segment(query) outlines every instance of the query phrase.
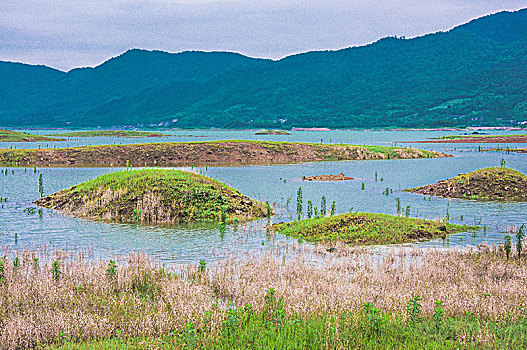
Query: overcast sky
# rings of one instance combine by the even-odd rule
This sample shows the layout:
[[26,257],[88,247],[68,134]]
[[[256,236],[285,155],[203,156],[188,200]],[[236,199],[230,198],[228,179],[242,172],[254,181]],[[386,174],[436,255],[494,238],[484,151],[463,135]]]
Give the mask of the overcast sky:
[[0,60],[4,60],[47,65],[64,70],[82,66],[94,66],[131,48],[157,49],[172,52],[188,50],[235,51],[251,56],[277,59],[294,53],[316,50],[336,49],[369,43],[389,35],[403,35],[411,37],[448,29],[477,17],[504,10],[516,10],[527,6],[526,0],[328,0],[321,1],[299,0],[141,0],[0,0]]

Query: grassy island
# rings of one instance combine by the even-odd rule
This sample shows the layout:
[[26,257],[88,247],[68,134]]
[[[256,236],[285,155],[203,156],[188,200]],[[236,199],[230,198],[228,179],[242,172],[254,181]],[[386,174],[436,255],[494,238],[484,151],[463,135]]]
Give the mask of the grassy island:
[[47,136],[35,135],[23,132],[19,132],[10,130],[0,129],[0,142],[32,142],[61,141],[65,141],[64,139],[49,137]]
[[290,135],[292,134],[284,130],[264,130],[262,131],[256,132],[255,135]]
[[527,143],[527,135],[523,134],[519,134],[515,135],[449,135],[434,139],[427,140],[421,141],[413,141],[410,143]]
[[438,221],[410,218],[383,214],[363,213],[351,213],[336,216],[310,219],[272,225],[272,229],[277,232],[286,235],[303,239],[307,241],[329,243],[341,242],[352,245],[369,245],[405,243],[420,240],[427,240],[439,237],[443,237],[451,233],[468,231],[476,228],[471,226],[451,224]]
[[479,200],[512,201],[527,201],[527,176],[520,172],[512,169],[499,167],[490,167],[459,175],[450,179],[440,181],[434,184],[408,189],[409,192],[452,198],[474,199]]
[[93,130],[89,131],[82,131],[61,133],[57,134],[53,134],[53,136],[66,137],[124,137],[131,138],[154,137],[160,137],[169,136],[169,135],[161,133],[145,131],[119,130]]
[[100,176],[95,179],[56,193],[40,199],[34,202],[38,205],[81,217],[128,223],[167,224],[182,222],[204,222],[246,220],[267,216],[267,209],[264,205],[245,196],[238,191],[208,177],[184,171],[159,169],[144,169],[142,170],[117,172]]
[[178,166],[193,165],[197,166],[214,165],[235,165],[278,164],[318,161],[359,160],[404,159],[448,157],[448,155],[431,151],[423,151],[412,148],[373,146],[335,145],[322,144],[230,140],[226,141],[150,143],[142,144],[89,146],[55,149],[38,149],[14,150],[0,149],[0,166],[98,166],[111,167],[124,166],[128,163],[133,166]]

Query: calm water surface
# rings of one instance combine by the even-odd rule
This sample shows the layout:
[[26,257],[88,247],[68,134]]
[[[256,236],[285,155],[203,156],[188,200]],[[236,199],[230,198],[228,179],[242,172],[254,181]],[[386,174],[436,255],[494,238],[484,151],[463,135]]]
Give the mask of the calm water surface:
[[[292,216],[296,210],[296,192],[301,185],[305,204],[309,198],[318,207],[321,197],[325,196],[329,205],[335,200],[338,214],[352,210],[396,214],[396,199],[400,198],[403,207],[410,206],[411,216],[425,218],[443,218],[448,210],[452,222],[485,225],[487,230],[450,235],[445,241],[441,239],[409,245],[427,247],[455,247],[485,243],[500,243],[511,228],[527,222],[527,203],[502,203],[438,198],[403,192],[403,189],[431,183],[483,167],[499,165],[502,158],[506,160],[507,166],[527,173],[527,154],[506,154],[502,152],[477,152],[478,144],[407,144],[420,148],[448,152],[456,157],[439,159],[323,162],[273,166],[226,167],[194,168],[194,170],[233,186],[248,196],[275,204],[278,214],[272,218],[273,222],[292,220]],[[173,227],[146,226],[126,224],[111,224],[67,216],[44,208],[41,218],[38,214],[28,215],[22,211],[27,207],[35,207],[31,202],[38,198],[38,175],[42,173],[45,194],[49,194],[109,172],[123,170],[116,168],[40,168],[36,174],[32,168],[7,168],[7,175],[0,175],[0,197],[7,198],[0,210],[0,246],[12,249],[36,249],[43,246],[89,251],[98,259],[127,254],[132,251],[143,251],[163,261],[193,263],[203,258],[209,261],[223,258],[233,253],[244,253],[263,249],[291,239],[279,235],[269,236],[265,230],[265,219],[220,229],[215,225],[189,225]],[[389,145],[401,141],[413,141],[457,133],[441,131],[363,131],[294,132],[292,136],[255,136],[253,131],[192,131],[171,132],[178,135],[200,135],[204,138],[183,137],[127,139],[105,138],[76,138],[61,143],[2,143],[1,148],[36,148],[101,144],[215,140],[222,139],[249,139],[312,142]],[[341,173],[356,178],[352,181],[338,182],[302,182],[302,176]],[[394,191],[387,196],[383,193],[387,188]],[[484,144],[484,149],[498,145]],[[515,148],[523,145],[508,145]]]

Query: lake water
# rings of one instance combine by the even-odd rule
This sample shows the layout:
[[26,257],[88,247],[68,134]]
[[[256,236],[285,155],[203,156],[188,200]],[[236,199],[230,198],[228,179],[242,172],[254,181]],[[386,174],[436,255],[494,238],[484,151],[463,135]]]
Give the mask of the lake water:
[[[410,144],[403,145],[449,153],[456,157],[437,159],[359,161],[323,162],[272,166],[224,167],[197,168],[193,170],[233,186],[248,196],[275,204],[277,211],[271,222],[291,220],[296,208],[296,191],[302,186],[304,205],[309,198],[315,206],[319,206],[321,197],[325,196],[329,205],[335,201],[338,214],[354,210],[368,212],[396,214],[396,199],[400,198],[403,208],[410,206],[411,216],[425,218],[444,218],[448,210],[451,222],[486,225],[486,230],[451,235],[445,240],[440,239],[409,245],[427,247],[453,247],[502,242],[508,231],[527,222],[527,203],[504,203],[438,198],[403,192],[404,189],[432,183],[483,167],[498,166],[503,158],[509,167],[527,173],[527,154],[506,154],[502,152],[477,152],[478,144]],[[41,215],[22,212],[27,207],[36,207],[31,203],[38,198],[38,175],[42,173],[45,194],[49,194],[109,172],[123,170],[118,168],[40,168],[36,174],[32,168],[7,168],[7,175],[0,175],[0,197],[8,198],[0,210],[0,247],[8,247],[13,250],[48,248],[89,251],[96,259],[125,255],[132,251],[143,251],[163,261],[193,263],[203,259],[210,261],[223,258],[234,253],[244,253],[268,248],[285,241],[294,241],[281,235],[268,235],[264,228],[266,221],[260,220],[221,229],[216,225],[186,225],[174,227],[145,226],[126,224],[112,224],[67,216],[44,208]],[[36,148],[120,143],[118,144],[176,141],[197,141],[231,139],[281,140],[285,141],[388,145],[403,141],[413,141],[457,133],[444,131],[359,131],[295,132],[290,136],[255,136],[253,131],[184,130],[170,133],[177,135],[197,135],[205,137],[180,137],[128,139],[114,138],[73,138],[66,142],[48,143],[0,143],[1,148]],[[352,181],[338,182],[302,182],[302,176],[341,173],[356,178]],[[387,188],[394,191],[387,196],[383,193]],[[482,144],[484,148],[497,147],[492,144]],[[52,131],[37,131],[43,135]],[[525,147],[513,144],[509,147]]]

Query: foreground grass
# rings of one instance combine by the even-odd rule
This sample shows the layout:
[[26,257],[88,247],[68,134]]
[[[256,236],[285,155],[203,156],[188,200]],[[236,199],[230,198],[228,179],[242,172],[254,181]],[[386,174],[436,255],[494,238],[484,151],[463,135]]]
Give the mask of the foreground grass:
[[114,145],[90,146],[56,149],[10,150],[0,150],[0,166],[122,166],[128,163],[134,166],[142,166],[227,165],[280,164],[300,162],[350,160],[410,159],[444,157],[448,156],[441,153],[410,148],[375,146],[336,145],[305,143],[231,140],[226,141],[151,143],[127,145]]
[[524,309],[527,301],[527,261],[514,255],[508,260],[502,248],[490,247],[458,251],[392,250],[381,257],[359,250],[339,247],[337,253],[318,255],[316,264],[310,257],[311,251],[288,251],[291,259],[283,260],[286,250],[221,261],[209,266],[204,261],[195,265],[167,267],[151,262],[145,255],[130,255],[127,261],[86,261],[83,256],[57,252],[55,256],[28,251],[17,257],[11,252],[1,260],[0,296],[0,349],[14,349],[31,347],[73,349],[163,348],[286,349],[354,348],[359,349],[439,349],[444,348],[519,349],[527,347],[527,322]]
[[67,132],[65,133],[54,134],[51,136],[68,137],[127,137],[131,138],[146,137],[158,137],[169,136],[163,133],[144,131],[122,130],[92,130],[90,131]]
[[279,233],[313,242],[342,242],[353,245],[366,245],[403,243],[440,237],[444,237],[449,233],[464,232],[477,229],[472,226],[451,224],[440,221],[418,219],[384,214],[362,213],[351,213],[329,217],[307,219],[273,225],[272,229]]
[[510,201],[527,201],[527,176],[519,171],[503,167],[490,167],[463,174],[447,180],[443,180],[431,185],[423,186],[406,190],[406,191],[428,195],[440,196],[450,198],[457,198],[481,200]]
[[27,133],[10,130],[0,129],[0,142],[31,142],[60,141],[64,141],[64,139],[54,138],[46,136],[36,135],[31,134]]
[[[89,181],[40,199],[34,202],[41,206],[58,210],[78,216],[109,221],[146,223],[151,224],[166,224],[182,222],[212,222],[255,219],[267,216],[268,209],[260,203],[245,196],[238,191],[218,181],[205,176],[185,171],[162,169],[143,169],[133,171],[129,170],[102,175]],[[269,215],[273,213],[269,207]]]
[[[467,318],[448,318],[424,319],[414,325],[409,325],[402,319],[378,312],[376,308],[366,310],[362,313],[352,314],[342,313],[338,315],[321,314],[305,318],[301,316],[280,315],[282,307],[270,306],[263,312],[256,312],[242,308],[232,310],[227,314],[219,336],[212,337],[206,325],[198,328],[189,322],[184,329],[169,336],[153,338],[139,338],[129,339],[121,337],[115,337],[97,341],[76,343],[70,342],[48,347],[52,349],[72,350],[77,349],[229,349],[363,349],[476,349],[476,345],[456,339],[459,332],[468,330],[468,337],[477,338],[481,325],[478,320]],[[525,319],[521,319],[508,326],[493,325],[495,331],[502,333],[507,330],[525,329],[527,323]],[[516,341],[521,335],[507,339]],[[483,348],[491,348],[484,345]]]

